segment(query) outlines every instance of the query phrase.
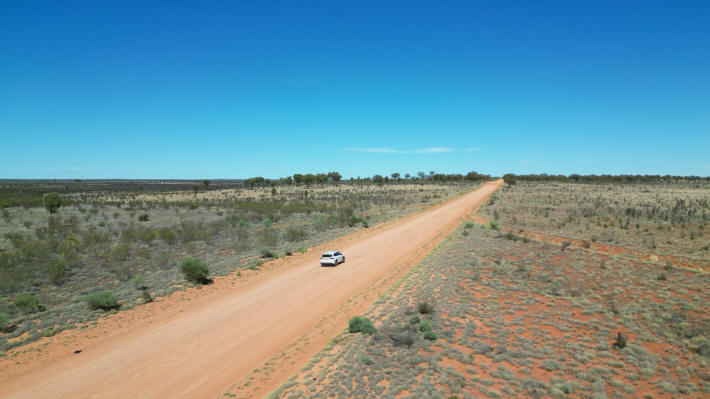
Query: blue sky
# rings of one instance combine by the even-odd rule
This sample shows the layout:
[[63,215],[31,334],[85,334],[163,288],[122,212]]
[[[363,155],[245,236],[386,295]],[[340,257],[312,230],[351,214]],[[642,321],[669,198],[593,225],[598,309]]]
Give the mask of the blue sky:
[[578,173],[710,175],[710,1],[415,2],[285,2],[99,2],[4,0],[0,4],[0,178],[210,178],[277,177],[298,173],[340,171],[345,177],[422,171],[502,173]]

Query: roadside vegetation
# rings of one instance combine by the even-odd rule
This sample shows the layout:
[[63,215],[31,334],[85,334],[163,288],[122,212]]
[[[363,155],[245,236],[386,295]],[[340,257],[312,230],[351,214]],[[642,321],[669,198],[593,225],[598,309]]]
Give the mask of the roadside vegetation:
[[239,181],[158,182],[154,181],[1,181],[0,189],[0,354],[9,349],[90,321],[102,315],[146,303],[185,287],[209,283],[211,278],[243,269],[259,270],[264,262],[290,255],[342,235],[408,214],[472,188],[489,177],[477,174],[461,175],[423,174],[423,178],[391,176],[377,183],[371,178],[342,181],[336,171],[328,174],[301,175],[275,180],[256,178]]
[[[634,246],[635,253],[654,249],[642,244],[646,236],[643,225],[654,226],[660,221],[671,228],[669,237],[667,227],[654,239],[675,241],[666,251],[685,254],[705,264],[701,245],[684,248],[689,238],[680,240],[680,225],[700,227],[710,188],[679,182],[650,185],[583,184],[568,182],[532,182],[520,180],[500,191],[474,219],[464,224],[360,317],[370,319],[377,331],[371,335],[350,333],[349,328],[335,338],[300,371],[276,391],[280,398],[356,397],[363,398],[489,398],[519,397],[548,398],[706,398],[710,393],[710,274],[706,268],[671,264],[658,256],[630,256],[621,245]],[[560,227],[572,210],[595,209],[598,218],[610,218],[626,226],[626,208],[649,209],[652,198],[657,210],[648,217],[633,217],[613,248],[556,235],[562,232],[585,239],[586,221],[581,215]],[[678,203],[685,203],[684,217],[671,224]],[[603,202],[596,208],[592,195]],[[705,234],[694,239],[708,242]]]

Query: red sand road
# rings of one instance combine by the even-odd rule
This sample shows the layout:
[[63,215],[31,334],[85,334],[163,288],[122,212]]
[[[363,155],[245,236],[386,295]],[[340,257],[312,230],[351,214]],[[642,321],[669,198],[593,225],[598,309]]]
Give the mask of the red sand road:
[[[192,398],[213,397],[224,391],[232,383],[296,340],[340,305],[374,281],[390,268],[404,261],[411,254],[443,234],[449,234],[459,222],[501,185],[503,181],[495,181],[445,203],[368,233],[338,249],[346,254],[346,263],[334,268],[319,267],[317,258],[297,260],[282,271],[255,281],[251,285],[217,296],[205,303],[198,302],[166,320],[132,330],[130,325],[122,326],[120,332],[112,332],[98,345],[79,355],[60,356],[48,365],[25,371],[10,378],[0,376],[0,398],[130,398],[135,397],[160,398],[171,397]],[[65,353],[74,347],[65,347]]]

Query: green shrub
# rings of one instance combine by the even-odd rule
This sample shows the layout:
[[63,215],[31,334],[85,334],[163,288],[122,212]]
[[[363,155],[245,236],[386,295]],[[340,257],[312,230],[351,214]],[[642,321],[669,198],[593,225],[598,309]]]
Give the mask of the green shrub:
[[85,300],[91,309],[97,309],[110,310],[118,307],[117,297],[113,292],[108,290],[104,290],[90,294],[85,297]]
[[149,221],[149,214],[146,213],[144,214],[139,215],[138,220],[141,221]]
[[618,348],[621,349],[625,348],[627,345],[627,338],[628,337],[624,336],[620,331],[617,336],[616,340],[613,345]]
[[431,331],[426,331],[423,336],[424,336],[425,339],[432,341],[438,339],[438,335],[434,332],[430,330]]
[[142,292],[142,298],[144,302],[145,303],[149,303],[154,301],[154,299],[151,295],[149,291],[146,289],[145,288]]
[[52,193],[48,193],[43,196],[43,204],[45,208],[50,214],[54,214],[61,207],[63,202],[61,197],[58,193],[54,192]]
[[38,299],[35,295],[31,294],[24,294],[16,297],[13,303],[17,307],[22,311],[26,313],[30,313],[35,312],[41,310],[41,306]]
[[351,333],[362,332],[368,334],[374,334],[377,330],[369,319],[360,316],[356,316],[350,319],[348,328]]
[[363,363],[368,366],[373,364],[374,362],[372,359],[365,355],[362,355],[361,358],[362,363]]
[[60,284],[65,281],[66,275],[66,261],[64,256],[60,256],[56,261],[49,264],[48,269],[48,274],[50,281],[56,284]]
[[432,331],[431,322],[428,320],[422,320],[419,325],[419,329],[421,332],[425,332]]
[[490,221],[489,224],[490,229],[498,231],[500,230],[499,225],[500,224],[496,221]]
[[187,280],[194,283],[204,284],[209,283],[209,269],[207,265],[197,259],[193,258],[185,258],[180,264],[180,268],[186,279]]
[[428,314],[432,312],[433,310],[432,306],[430,305],[426,302],[423,302],[418,305],[418,309],[421,314]]
[[412,325],[415,325],[419,323],[420,321],[420,320],[419,316],[415,316],[417,315],[413,316],[409,319],[409,323]]
[[503,175],[504,182],[509,185],[514,185],[517,183],[517,179],[515,175],[510,173]]

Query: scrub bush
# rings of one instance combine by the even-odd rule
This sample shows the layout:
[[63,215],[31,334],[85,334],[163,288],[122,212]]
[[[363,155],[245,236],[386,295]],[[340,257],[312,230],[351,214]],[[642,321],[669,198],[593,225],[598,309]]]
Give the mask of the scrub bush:
[[193,258],[185,258],[180,264],[180,268],[186,279],[191,282],[198,284],[204,284],[209,283],[209,269],[207,265],[197,259]]
[[351,333],[362,332],[368,334],[374,334],[377,330],[369,319],[358,316],[354,316],[356,317],[351,318],[349,322],[349,330]]
[[93,293],[86,296],[85,300],[91,309],[96,309],[109,310],[118,307],[117,296],[111,291],[106,290]]

